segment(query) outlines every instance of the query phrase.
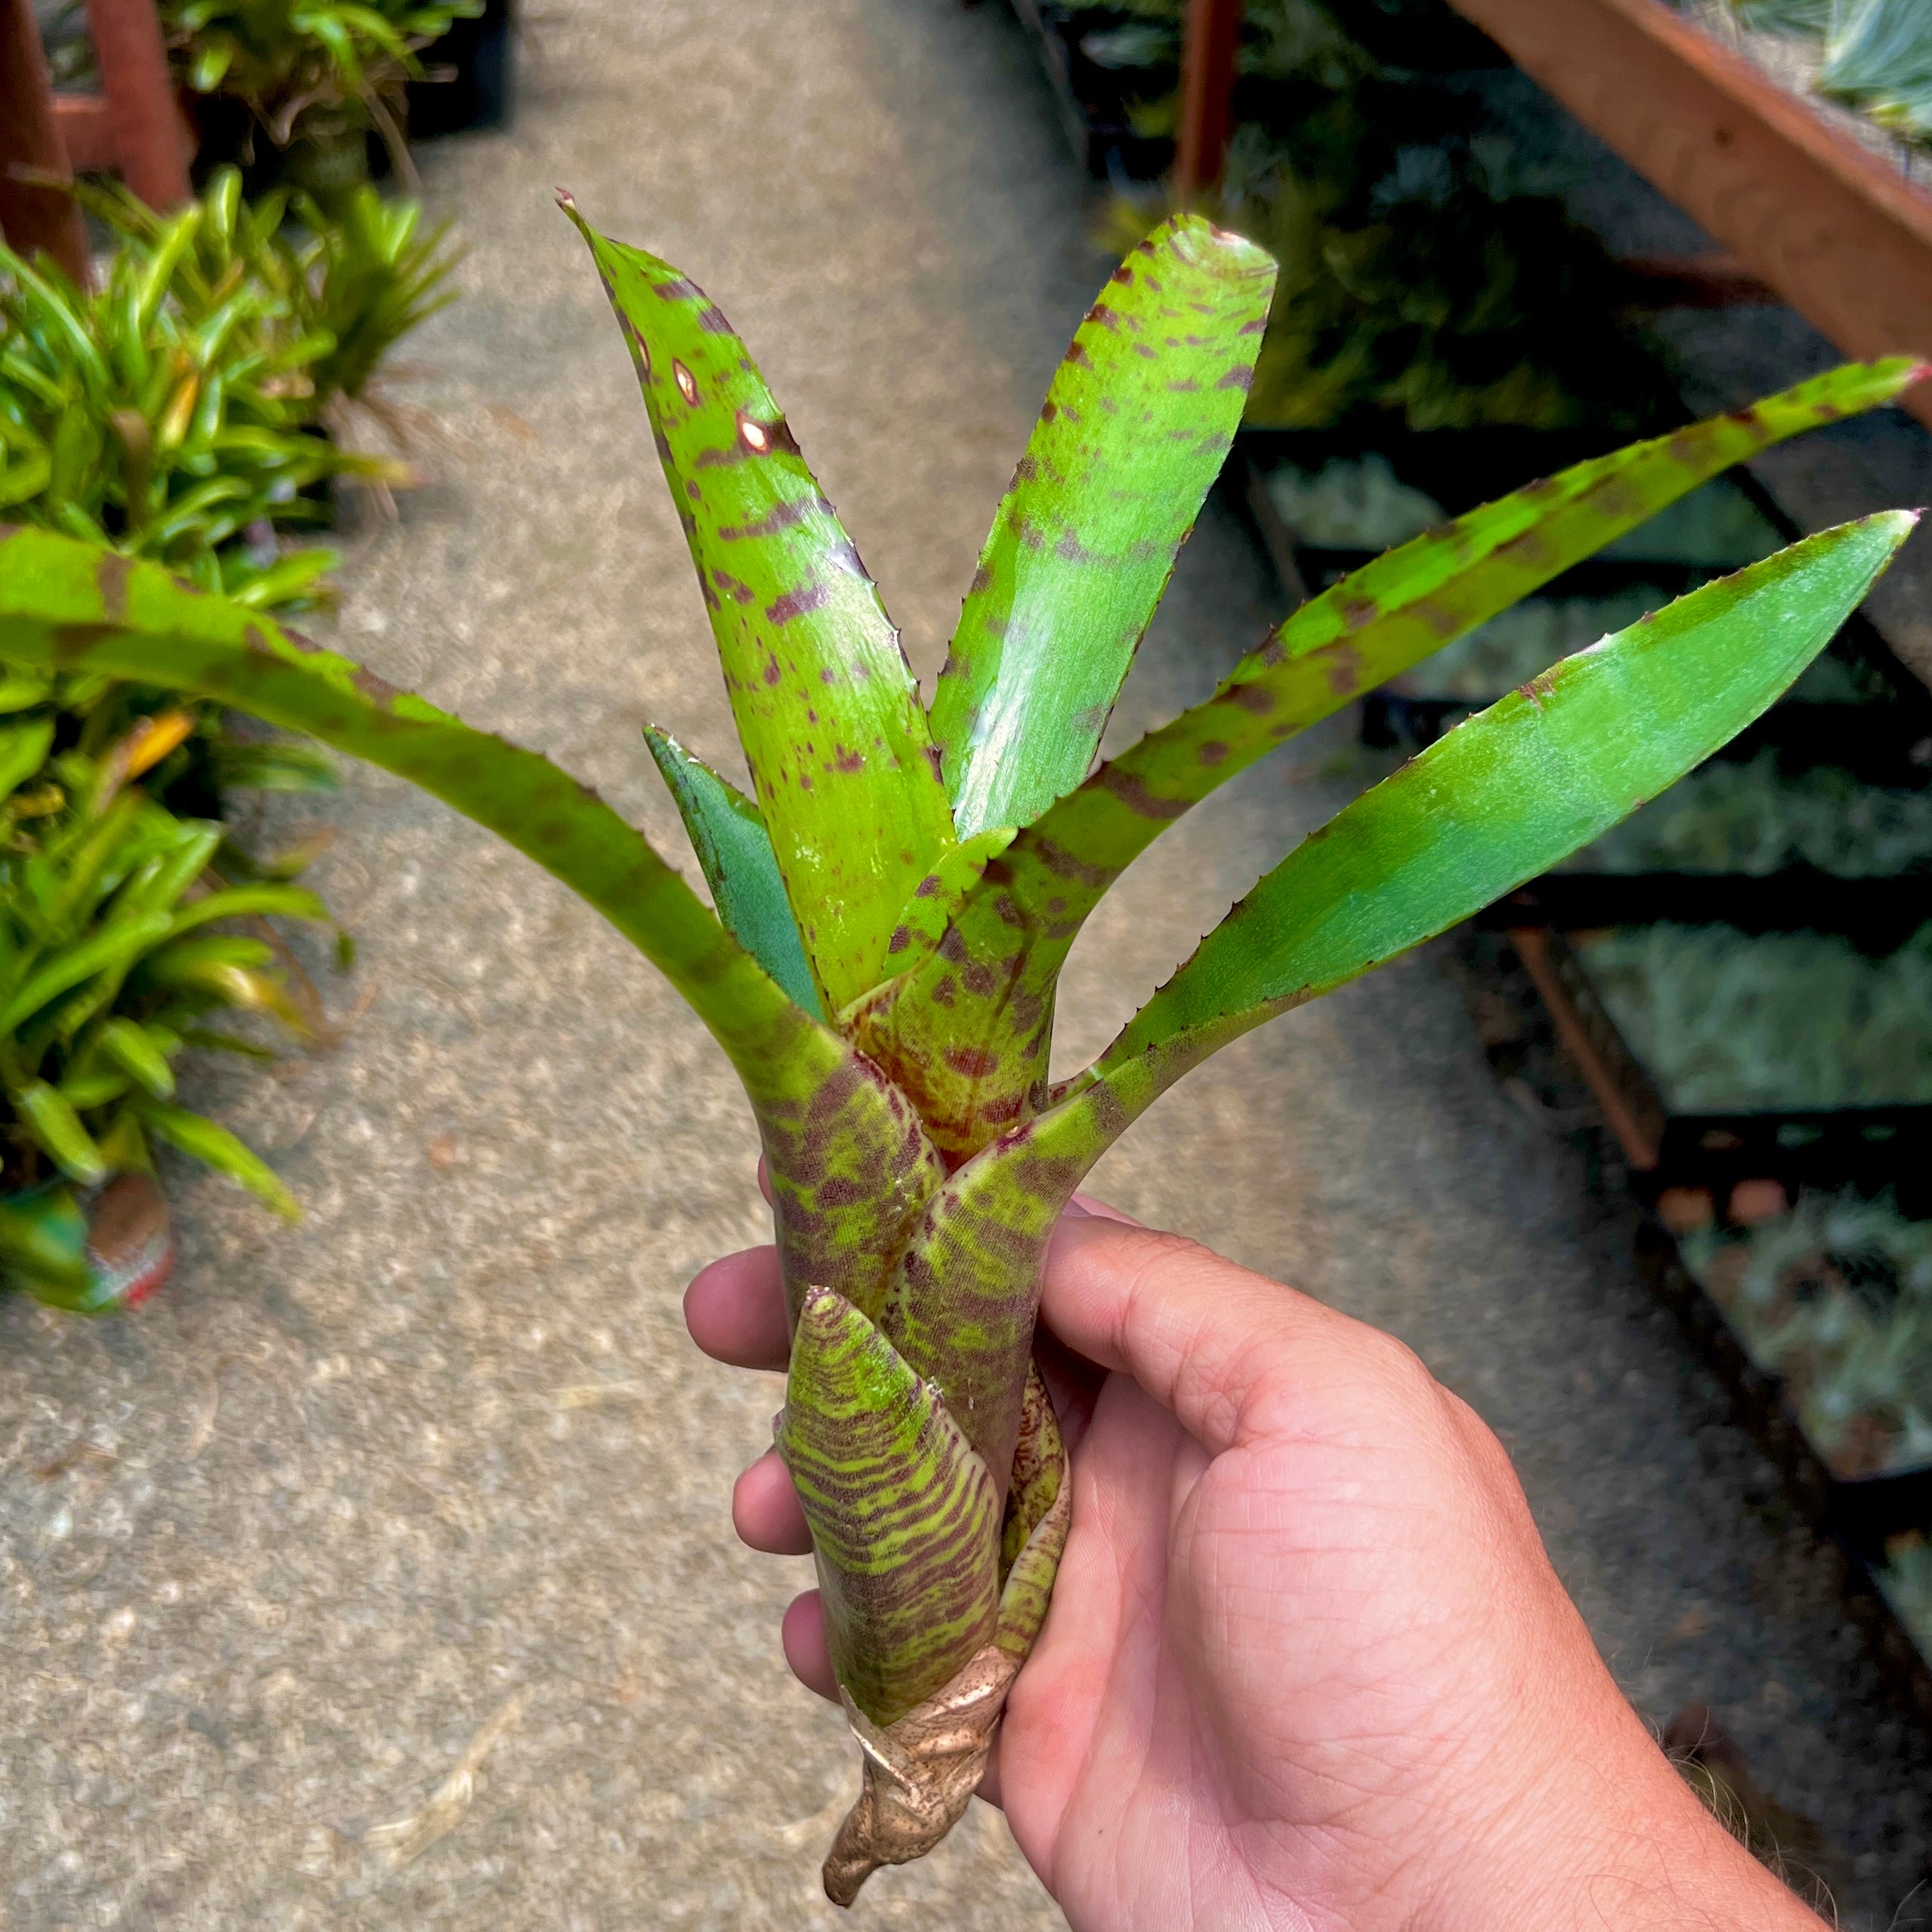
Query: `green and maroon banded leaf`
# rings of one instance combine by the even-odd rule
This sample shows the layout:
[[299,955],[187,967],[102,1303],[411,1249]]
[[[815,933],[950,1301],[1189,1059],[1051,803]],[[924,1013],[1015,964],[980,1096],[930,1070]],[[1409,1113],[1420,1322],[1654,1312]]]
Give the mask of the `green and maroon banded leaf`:
[[954,842],[953,821],[916,685],[873,582],[807,466],[784,416],[741,342],[718,308],[677,268],[641,249],[612,242],[588,227],[566,197],[564,206],[589,244],[632,353],[661,460],[709,612],[733,713],[781,874],[828,1013],[835,1012],[885,976],[886,943],[912,890]]
[[1133,858],[1192,805],[1278,743],[1494,615],[1736,462],[1798,433],[1890,400],[1923,372],[1923,365],[1897,359],[1846,366],[1737,412],[1576,466],[1392,551],[1304,605],[1230,674],[1213,697],[1140,740],[1028,826],[969,894],[933,960],[882,996],[863,1015],[860,1043],[914,1096],[939,1145],[956,1160],[1010,1127],[1043,1097],[1049,1028],[1042,1025],[1066,954],[1092,909]]
[[1029,1363],[1001,1541],[1002,1588],[995,1642],[1017,1662],[1024,1663],[1043,1622],[1071,1518],[1071,1484],[1065,1448],[1049,1393],[1035,1365]]
[[1009,1485],[1000,1547],[1003,1581],[1058,1500],[1067,1474],[1065,1451],[1050,1396],[1036,1363],[1028,1362],[1020,1424]]
[[983,873],[986,865],[1012,843],[1019,828],[1009,825],[994,827],[971,834],[949,851],[920,882],[902,909],[886,948],[888,968],[899,973],[906,972],[930,956],[967,893]]
[[1026,1396],[1032,1335],[1046,1247],[1054,1224],[1087,1169],[1065,1159],[1043,1156],[1023,1128],[975,1156],[951,1176],[928,1204],[910,1238],[878,1321],[880,1328],[917,1375],[936,1388],[954,1419],[994,1476],[1003,1500],[1013,1471]]
[[931,725],[942,753],[959,833],[1028,822],[1084,778],[1109,712],[1242,414],[1273,289],[1275,264],[1261,249],[1193,215],[1172,217],[1127,257],[1076,332],[988,537],[933,701]]
[[1139,1013],[1093,1070],[1101,1080],[1154,1049],[1198,1037],[1221,1038],[1339,986],[1460,921],[1593,840],[1689,771],[1780,696],[1858,605],[1917,521],[1916,512],[1886,512],[1822,533],[1687,595],[1547,671],[1451,732],[1321,827],[1262,879]]
[[647,725],[644,733],[648,748],[676,805],[725,928],[799,1005],[815,1019],[824,1016],[763,821],[756,805],[660,728]]
[[246,607],[184,589],[160,570],[46,531],[0,531],[0,660],[49,669],[80,669],[197,695],[249,712],[406,777],[504,838],[580,895],[666,975],[713,1033],[742,1078],[757,1117],[772,1176],[781,1253],[794,1303],[811,1281],[834,1286],[861,1306],[879,1305],[907,1226],[939,1182],[941,1166],[908,1103],[837,1035],[809,1018],[731,937],[679,873],[596,795],[538,756],[476,730],[335,654],[315,648]]
[[938,1399],[862,1314],[829,1289],[808,1291],[798,1319],[777,1442],[811,1529],[832,1659],[840,1683],[866,1717],[885,1726],[943,1686],[993,1637],[998,1609],[999,1495],[986,1468]]
[[1558,862],[1673,784],[1774,701],[1836,632],[1913,526],[1915,514],[1893,512],[1824,533],[1696,592],[1553,669],[1449,734],[1308,838],[1252,890],[1061,1100],[966,1160],[927,1206],[889,1292],[879,1325],[917,1374],[938,1386],[950,1410],[992,1469],[1011,1467],[1046,1247],[1053,1222],[1096,1160],[1173,1081],[1241,1034],[1396,957]]

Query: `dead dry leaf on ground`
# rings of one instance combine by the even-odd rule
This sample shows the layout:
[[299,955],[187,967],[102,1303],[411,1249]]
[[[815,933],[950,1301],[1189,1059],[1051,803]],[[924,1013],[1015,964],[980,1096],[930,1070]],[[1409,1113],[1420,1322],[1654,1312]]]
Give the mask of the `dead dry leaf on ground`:
[[364,1844],[382,1854],[392,1870],[408,1864],[461,1824],[474,1798],[475,1774],[496,1743],[519,1720],[528,1694],[521,1690],[506,1700],[475,1734],[452,1770],[419,1809],[402,1818],[371,1828],[365,1835]]

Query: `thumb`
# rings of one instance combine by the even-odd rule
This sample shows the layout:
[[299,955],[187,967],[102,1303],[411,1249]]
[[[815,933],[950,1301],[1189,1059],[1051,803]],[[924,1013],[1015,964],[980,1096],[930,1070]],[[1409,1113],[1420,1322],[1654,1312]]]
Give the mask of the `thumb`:
[[1315,1381],[1328,1382],[1338,1371],[1352,1380],[1383,1355],[1407,1352],[1388,1337],[1285,1286],[1239,1266],[1190,1240],[1093,1215],[1063,1219],[1048,1250],[1041,1317],[1062,1343],[1104,1368],[1128,1374],[1212,1454],[1281,1431],[1290,1403],[1300,1409]]

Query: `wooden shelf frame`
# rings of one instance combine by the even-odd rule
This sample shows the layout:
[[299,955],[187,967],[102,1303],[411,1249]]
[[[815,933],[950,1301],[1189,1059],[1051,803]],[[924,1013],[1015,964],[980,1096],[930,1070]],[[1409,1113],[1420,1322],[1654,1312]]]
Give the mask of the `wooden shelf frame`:
[[100,95],[54,94],[43,48],[29,0],[0,0],[0,232],[23,255],[45,249],[79,284],[88,283],[90,268],[85,232],[76,203],[53,183],[70,181],[76,170],[119,169],[132,193],[157,210],[178,206],[190,196],[193,137],[175,98],[154,0],[88,0],[88,21],[104,89]]
[[[1658,0],[1450,0],[1459,12],[1491,36],[1515,63],[1843,352],[1859,358],[1911,353],[1932,360],[1932,200],[1879,156]],[[1932,427],[1932,385],[1921,385],[1902,400],[1920,420]]]
[[[1658,0],[1450,0],[1458,12],[1490,36],[1517,65],[1706,230],[1724,252],[1707,264],[1745,301],[1767,287],[1847,354],[1862,359],[1909,353],[1932,360],[1932,199],[1858,141]],[[1226,144],[1241,0],[1189,0],[1176,184],[1184,199],[1201,193],[1217,175]],[[1904,406],[1932,427],[1932,382],[1908,392]]]

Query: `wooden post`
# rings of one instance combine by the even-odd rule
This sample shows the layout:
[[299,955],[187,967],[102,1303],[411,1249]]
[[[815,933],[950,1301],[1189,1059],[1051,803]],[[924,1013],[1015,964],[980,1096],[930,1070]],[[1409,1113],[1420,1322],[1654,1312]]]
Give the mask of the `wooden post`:
[[1176,196],[1183,205],[1191,205],[1219,179],[1232,128],[1232,100],[1241,32],[1242,0],[1189,0],[1182,61],[1180,110],[1173,185]]
[[87,0],[90,30],[113,122],[121,172],[130,190],[151,207],[162,211],[184,202],[190,196],[187,150],[153,0]]
[[54,188],[32,185],[14,178],[15,168],[39,171],[63,180],[72,180],[68,160],[54,119],[50,76],[39,29],[27,0],[0,0],[0,231],[16,252],[28,258],[43,250],[83,287],[91,280],[89,252],[81,212],[73,198]]

